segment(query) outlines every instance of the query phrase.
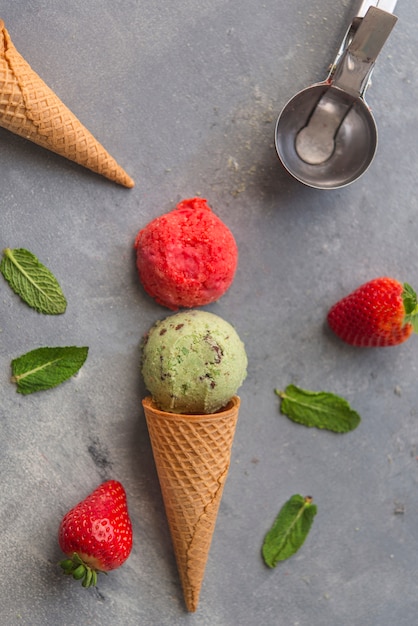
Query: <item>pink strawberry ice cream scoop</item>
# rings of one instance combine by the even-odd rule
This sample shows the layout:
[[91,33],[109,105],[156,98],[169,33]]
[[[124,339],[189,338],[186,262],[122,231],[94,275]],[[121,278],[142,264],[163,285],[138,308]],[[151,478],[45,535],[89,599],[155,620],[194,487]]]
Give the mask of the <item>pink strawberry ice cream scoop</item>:
[[135,245],[139,277],[147,293],[160,304],[174,310],[202,306],[217,300],[227,291],[233,281],[238,261],[238,251],[235,239],[228,227],[216,216],[203,198],[192,198],[181,201],[174,210],[155,219],[137,234]]

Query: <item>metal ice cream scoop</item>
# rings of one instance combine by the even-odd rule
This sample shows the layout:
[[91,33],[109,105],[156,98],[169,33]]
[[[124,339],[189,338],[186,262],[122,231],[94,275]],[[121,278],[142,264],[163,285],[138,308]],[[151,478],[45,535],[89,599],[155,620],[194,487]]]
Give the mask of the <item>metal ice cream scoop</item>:
[[377,127],[373,116],[364,98],[377,57],[398,19],[392,14],[397,0],[377,0],[363,1],[346,34],[326,80],[315,84],[299,92],[285,105],[277,121],[275,135],[277,153],[285,168],[299,181],[309,186],[320,189],[335,189],[352,183],[366,171],[374,157],[377,145]]

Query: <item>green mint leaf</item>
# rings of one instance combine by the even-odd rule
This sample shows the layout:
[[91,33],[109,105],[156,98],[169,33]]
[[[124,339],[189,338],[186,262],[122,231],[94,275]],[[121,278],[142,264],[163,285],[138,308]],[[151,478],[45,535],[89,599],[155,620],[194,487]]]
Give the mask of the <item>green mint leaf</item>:
[[293,421],[309,427],[313,427],[330,430],[339,433],[345,433],[355,429],[359,424],[361,419],[358,413],[352,409],[347,401],[343,398],[332,393],[321,391],[317,392],[305,390],[294,385],[288,385],[284,392],[276,389],[275,392],[281,399],[281,412]]
[[402,296],[405,312],[404,323],[411,323],[413,327],[415,333],[418,333],[418,302],[417,295],[413,288],[407,283],[403,283],[403,289]]
[[57,280],[47,267],[40,262],[35,255],[23,248],[15,249],[6,248],[3,252],[3,258],[0,264],[0,270],[3,275],[15,293],[19,295],[23,301],[40,313],[53,315],[65,313],[67,304],[66,299]]
[[57,386],[77,373],[86,360],[89,348],[85,347],[68,346],[70,347],[44,347],[36,349],[21,356],[13,360],[11,364],[12,370],[12,382],[17,383],[17,391],[22,394],[29,394],[37,391],[44,390]]
[[279,562],[287,559],[298,551],[304,542],[310,530],[317,511],[316,505],[312,504],[312,498],[309,496],[305,498],[298,494],[291,497],[283,506],[279,512],[271,528],[265,536],[262,548],[262,556],[267,566],[274,568]]

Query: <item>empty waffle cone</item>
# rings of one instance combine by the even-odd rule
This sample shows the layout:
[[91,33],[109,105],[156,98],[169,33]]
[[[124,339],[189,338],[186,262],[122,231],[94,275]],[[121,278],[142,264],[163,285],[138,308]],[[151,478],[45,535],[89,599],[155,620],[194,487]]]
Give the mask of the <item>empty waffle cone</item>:
[[126,187],[134,187],[134,182],[105,149],[81,123],[77,118],[62,102],[58,97],[42,80],[18,52],[12,42],[2,20],[0,20],[0,126],[45,148],[71,160]]
[[206,415],[185,415],[160,411],[150,397],[144,398],[143,403],[155,461],[187,609],[192,612],[196,610],[220,503],[230,463],[231,450],[238,416],[240,400],[236,395],[224,409],[217,413]]

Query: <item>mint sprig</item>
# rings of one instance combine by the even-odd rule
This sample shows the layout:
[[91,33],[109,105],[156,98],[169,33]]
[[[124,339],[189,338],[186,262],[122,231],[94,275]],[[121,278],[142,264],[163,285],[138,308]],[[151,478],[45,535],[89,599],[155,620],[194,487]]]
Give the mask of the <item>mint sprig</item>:
[[14,249],[6,248],[3,252],[3,258],[0,264],[0,270],[14,292],[20,296],[22,300],[37,311],[44,314],[55,315],[65,313],[67,301],[57,280],[48,268],[40,262],[36,256],[26,249],[20,248]]
[[284,391],[280,391],[275,388],[275,392],[281,399],[280,411],[293,421],[304,425],[308,427],[313,427],[330,430],[339,433],[345,433],[354,430],[359,424],[361,420],[360,415],[350,407],[349,403],[343,398],[330,392],[320,391],[311,391],[303,389],[294,385],[288,385]]
[[286,502],[280,510],[271,528],[265,536],[262,548],[262,554],[264,561],[268,567],[274,568],[279,562],[287,559],[298,551],[303,544],[311,528],[315,516],[317,512],[317,506],[312,503],[312,496],[303,497],[299,494],[295,494]]
[[13,360],[11,364],[12,370],[12,382],[16,383],[18,392],[26,395],[37,391],[49,389],[57,386],[77,373],[86,360],[88,353],[88,347],[83,347],[70,346],[68,347],[41,347],[25,354]]

